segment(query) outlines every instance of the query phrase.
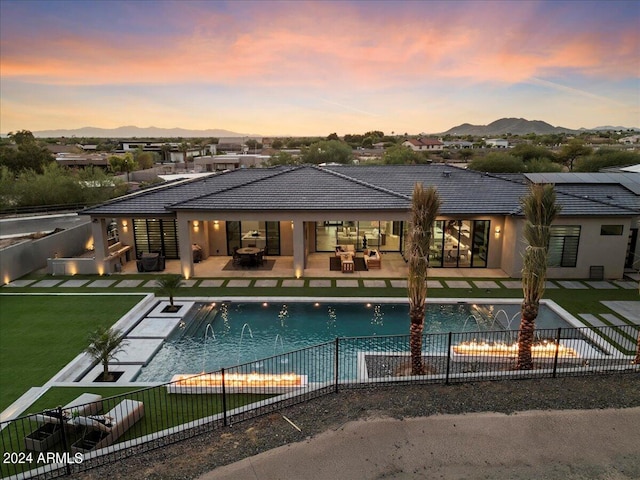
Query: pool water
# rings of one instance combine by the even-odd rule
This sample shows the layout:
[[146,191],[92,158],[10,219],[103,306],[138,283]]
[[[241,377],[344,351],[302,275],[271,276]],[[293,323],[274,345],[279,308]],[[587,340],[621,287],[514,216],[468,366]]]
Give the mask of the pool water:
[[[337,337],[363,337],[407,335],[409,331],[409,304],[387,303],[380,304],[344,303],[308,303],[290,302],[286,303],[196,303],[151,361],[139,373],[136,381],[169,381],[173,375],[209,372],[246,363],[252,364],[251,369],[268,372],[302,370],[308,373],[313,370],[311,381],[321,381],[325,365],[332,367],[333,343]],[[424,334],[436,334],[487,331],[518,330],[520,305],[478,305],[458,303],[454,304],[427,304]],[[542,304],[536,324],[538,329],[551,329],[570,325],[550,309]],[[374,350],[379,347],[388,350],[389,346],[377,347],[371,342],[359,348],[352,346],[340,351],[341,356],[355,356],[358,349]],[[315,349],[313,354],[282,356],[286,353],[329,342],[327,349]],[[446,348],[425,343],[425,349],[435,353],[442,353]],[[281,357],[267,361],[262,359],[275,356]],[[402,349],[406,350],[406,342],[402,342]],[[305,366],[299,365],[303,356]]]

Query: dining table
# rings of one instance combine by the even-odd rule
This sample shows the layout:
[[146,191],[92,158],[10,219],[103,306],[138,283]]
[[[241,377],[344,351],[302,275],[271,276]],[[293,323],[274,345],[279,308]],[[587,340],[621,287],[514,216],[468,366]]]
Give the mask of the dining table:
[[242,248],[239,248],[236,252],[241,255],[257,255],[261,250],[260,248],[254,247],[246,247]]

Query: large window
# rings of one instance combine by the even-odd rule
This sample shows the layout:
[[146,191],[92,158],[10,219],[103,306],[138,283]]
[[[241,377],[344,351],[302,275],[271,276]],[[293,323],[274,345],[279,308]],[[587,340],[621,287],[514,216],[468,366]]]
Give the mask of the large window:
[[333,220],[316,223],[316,252],[333,252],[336,245],[353,245],[355,249],[359,251],[368,248],[375,248],[384,251],[400,251],[402,234],[402,222],[394,221],[360,221]]
[[548,252],[548,265],[552,267],[575,267],[577,263],[577,258],[581,227],[579,226],[552,226],[550,229],[550,238]]
[[467,267],[486,267],[489,237],[490,220],[439,220],[435,222],[429,256],[429,264],[433,267],[450,267],[454,268]]
[[280,226],[279,222],[249,221],[238,222],[238,221],[226,221],[228,253],[233,252],[234,247],[242,248],[245,247],[267,248],[269,255],[280,255]]
[[178,239],[176,221],[173,219],[134,219],[134,236],[135,246],[137,254],[155,252],[160,253],[168,259],[175,259],[179,258],[179,254]]

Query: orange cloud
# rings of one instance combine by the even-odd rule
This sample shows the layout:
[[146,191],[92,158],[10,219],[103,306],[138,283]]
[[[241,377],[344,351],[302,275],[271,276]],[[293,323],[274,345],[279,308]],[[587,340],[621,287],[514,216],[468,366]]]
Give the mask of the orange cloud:
[[362,6],[340,2],[314,3],[286,3],[282,4],[254,3],[250,18],[240,18],[209,12],[204,4],[189,4],[161,33],[151,37],[133,32],[113,37],[105,30],[88,39],[71,31],[55,32],[47,29],[21,38],[3,39],[1,65],[1,77],[21,79],[33,82],[69,85],[142,84],[183,84],[303,86],[317,88],[350,84],[373,89],[414,84],[451,81],[513,83],[566,70],[606,78],[637,77],[639,34],[636,29],[622,30],[609,37],[587,32],[575,33],[548,19],[542,25],[527,2],[510,4],[519,11],[506,19],[502,3],[469,2],[451,12],[440,4],[408,2],[390,18],[376,9],[376,3],[368,4],[371,10],[364,16]]

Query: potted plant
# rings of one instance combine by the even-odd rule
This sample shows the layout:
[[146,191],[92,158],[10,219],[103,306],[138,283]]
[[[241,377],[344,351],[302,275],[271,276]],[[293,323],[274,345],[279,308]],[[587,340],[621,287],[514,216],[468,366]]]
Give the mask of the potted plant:
[[108,382],[117,379],[108,371],[109,362],[115,358],[118,353],[122,352],[126,343],[124,336],[120,330],[116,329],[112,329],[100,327],[89,335],[89,346],[84,350],[94,359],[101,363],[103,367],[103,372],[100,380]]
[[166,275],[162,275],[158,280],[158,286],[155,292],[156,295],[165,295],[169,297],[169,301],[170,305],[163,311],[170,312],[177,312],[180,308],[180,306],[174,306],[174,297],[178,290],[182,285],[182,279],[180,275],[176,274],[168,274]]

